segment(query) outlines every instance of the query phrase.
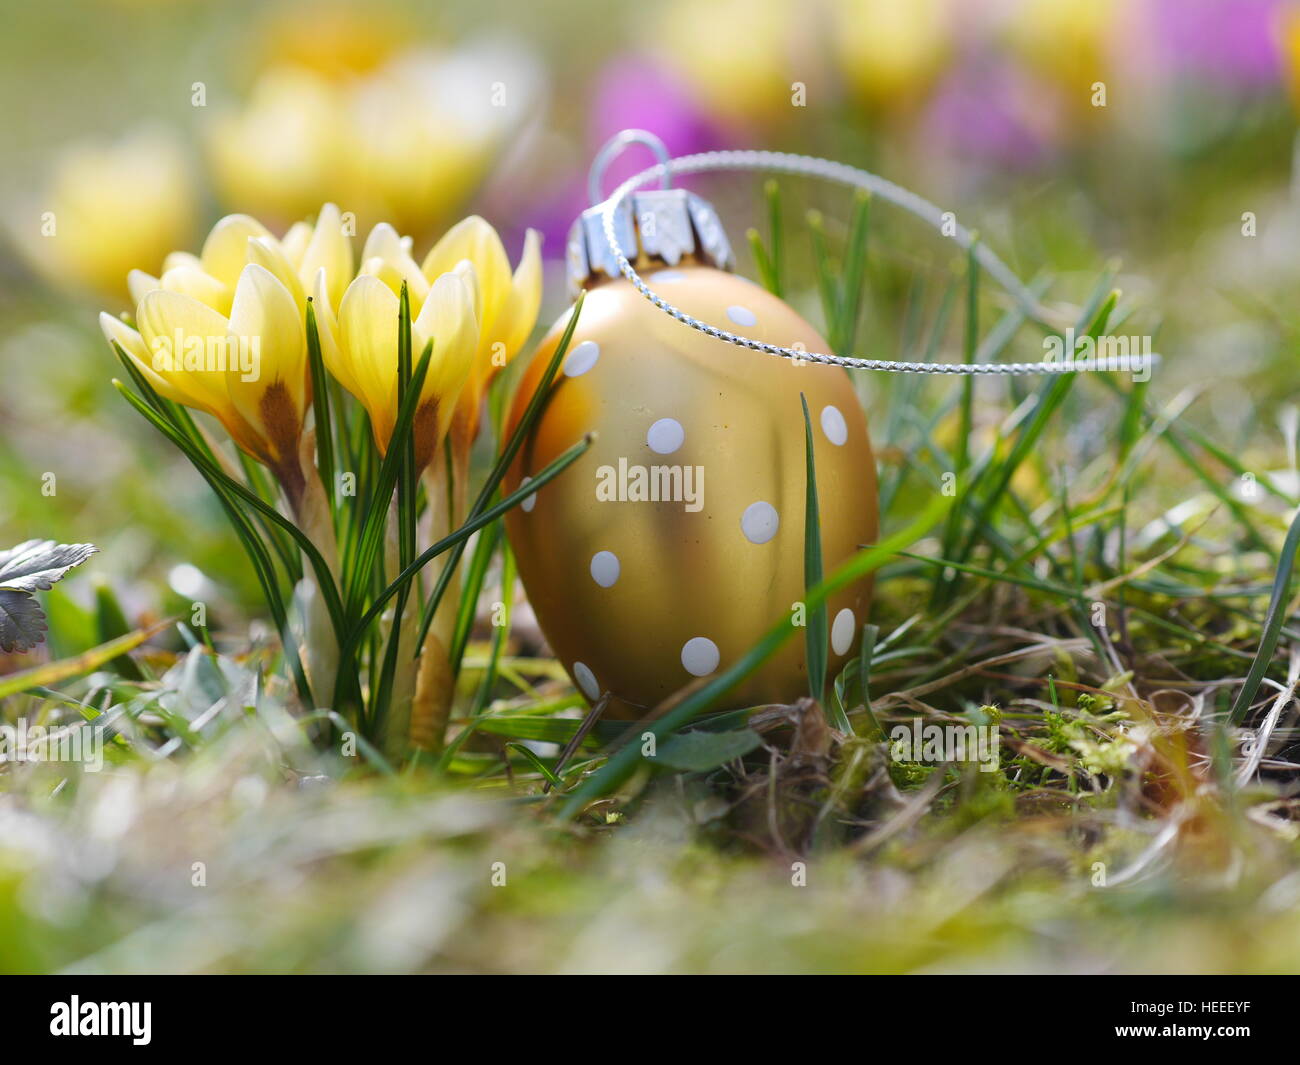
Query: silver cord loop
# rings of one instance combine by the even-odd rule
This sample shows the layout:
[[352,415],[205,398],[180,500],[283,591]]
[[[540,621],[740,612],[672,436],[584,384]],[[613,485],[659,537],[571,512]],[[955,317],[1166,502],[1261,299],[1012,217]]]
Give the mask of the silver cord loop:
[[[989,247],[975,241],[971,233],[939,208],[910,191],[872,173],[840,163],[809,156],[764,151],[744,150],[707,152],[667,159],[627,180],[603,203],[602,230],[619,271],[646,299],[679,322],[712,337],[740,347],[788,359],[890,372],[963,375],[1015,375],[1136,370],[1127,358],[1110,357],[1081,361],[1072,358],[1023,363],[935,363],[859,358],[780,347],[729,332],[688,315],[648,287],[619,248],[615,235],[615,215],[620,205],[633,191],[657,177],[666,182],[674,175],[724,171],[760,171],[817,178],[868,191],[934,225],[942,234],[973,254],[983,270],[996,280],[1014,299],[1028,317],[1058,331],[1052,314]],[[606,145],[597,158],[602,173],[609,160],[627,143],[642,141],[643,131],[626,131]],[[1147,355],[1148,367],[1157,361],[1157,356]],[[943,233],[946,224],[952,232]]]

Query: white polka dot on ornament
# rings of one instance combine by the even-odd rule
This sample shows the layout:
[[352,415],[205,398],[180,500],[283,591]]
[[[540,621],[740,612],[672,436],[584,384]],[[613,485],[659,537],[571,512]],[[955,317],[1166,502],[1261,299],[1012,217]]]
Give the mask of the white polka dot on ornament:
[[831,637],[831,644],[833,652],[841,655],[846,653],[852,644],[856,629],[856,617],[851,609],[845,608],[838,612],[832,624]]
[[581,376],[591,370],[596,364],[600,356],[599,346],[593,341],[584,341],[575,347],[565,360],[564,372],[566,376],[571,377]]
[[846,421],[841,411],[833,405],[827,405],[821,412],[820,421],[823,432],[828,440],[837,447],[846,444],[848,433]]
[[621,565],[617,555],[607,550],[603,550],[596,553],[591,560],[590,569],[591,575],[597,584],[606,588],[613,586],[618,580],[621,570]]
[[764,501],[758,501],[749,505],[742,514],[741,523],[742,532],[751,543],[759,545],[769,542],[776,534],[779,527],[779,515],[775,507]]
[[694,676],[700,677],[712,674],[718,667],[720,660],[720,651],[713,641],[705,637],[693,637],[684,644],[681,653],[682,666]]
[[685,433],[683,426],[676,420],[669,417],[655,421],[650,427],[647,433],[647,445],[656,453],[666,455],[676,451],[683,445]]
[[575,661],[573,669],[574,677],[583,693],[593,700],[598,699],[601,693],[599,684],[592,670],[585,663]]

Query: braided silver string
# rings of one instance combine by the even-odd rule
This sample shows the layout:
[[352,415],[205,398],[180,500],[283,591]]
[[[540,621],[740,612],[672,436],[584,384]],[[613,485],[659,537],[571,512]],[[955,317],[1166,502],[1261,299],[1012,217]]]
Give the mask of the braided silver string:
[[[929,363],[836,356],[765,343],[739,335],[692,317],[649,288],[622,252],[615,235],[615,214],[624,199],[647,182],[681,174],[698,174],[712,171],[758,171],[812,177],[864,190],[911,213],[937,227],[943,235],[972,253],[983,270],[1001,285],[1015,300],[1027,317],[1060,331],[1053,315],[988,246],[976,241],[969,231],[927,200],[873,173],[822,158],[768,151],[713,151],[674,158],[642,171],[618,187],[603,206],[602,230],[622,275],[651,303],[681,323],[709,336],[748,349],[798,362],[814,362],[867,370],[956,375],[1062,374],[1085,371],[1130,371],[1135,365],[1125,359],[1111,356],[1079,361],[1068,358],[1022,363]],[[952,232],[943,234],[945,222],[950,223]]]

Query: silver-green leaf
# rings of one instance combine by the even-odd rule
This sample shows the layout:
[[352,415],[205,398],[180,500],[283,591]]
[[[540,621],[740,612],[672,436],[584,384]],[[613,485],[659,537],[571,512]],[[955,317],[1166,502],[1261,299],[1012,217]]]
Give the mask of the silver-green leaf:
[[749,753],[761,744],[762,738],[755,732],[747,728],[728,732],[712,732],[697,730],[679,733],[670,737],[660,745],[657,760],[675,769],[687,771],[706,771]]
[[41,643],[47,630],[45,616],[33,593],[49,589],[72,568],[79,565],[98,550],[91,544],[62,545],[50,540],[28,540],[0,554],[0,651],[7,653],[26,653]]

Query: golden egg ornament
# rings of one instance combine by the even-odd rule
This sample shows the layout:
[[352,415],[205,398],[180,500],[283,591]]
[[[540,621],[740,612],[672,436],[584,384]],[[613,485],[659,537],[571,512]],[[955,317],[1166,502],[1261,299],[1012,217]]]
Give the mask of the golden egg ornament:
[[[823,559],[827,574],[878,536],[875,469],[865,417],[847,372],[836,366],[792,361],[750,351],[689,328],[651,304],[603,258],[593,211],[577,222],[570,246],[571,278],[588,290],[572,341],[538,421],[504,479],[510,493],[589,432],[595,440],[583,457],[505,516],[506,529],[524,585],[545,637],[580,691],[592,703],[609,694],[606,716],[642,717],[684,686],[736,663],[778,619],[803,623],[806,450],[802,397],[806,397],[813,431]],[[758,341],[816,351],[829,350],[813,326],[766,289],[721,268],[731,256],[710,207],[682,189],[631,196],[622,239],[650,287],[688,314]],[[729,692],[715,709],[790,702],[808,693],[804,629],[797,627],[778,653]],[[868,577],[836,593],[828,603],[830,677],[856,648],[868,610],[872,583]],[[514,431],[570,320],[567,311],[549,332],[522,378],[506,433]],[[654,212],[658,240],[645,232]]]

